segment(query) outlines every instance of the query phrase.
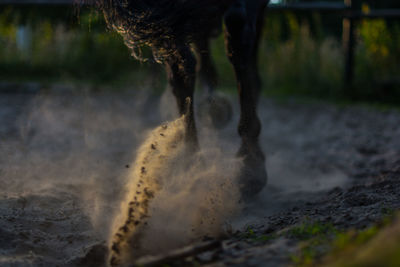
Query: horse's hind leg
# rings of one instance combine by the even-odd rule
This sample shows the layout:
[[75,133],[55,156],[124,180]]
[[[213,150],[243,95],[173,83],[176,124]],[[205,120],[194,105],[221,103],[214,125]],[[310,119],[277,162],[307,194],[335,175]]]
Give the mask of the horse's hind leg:
[[185,141],[196,149],[198,148],[198,142],[194,116],[193,101],[194,87],[195,89],[196,60],[189,47],[185,45],[177,45],[173,47],[175,51],[165,60],[165,64],[168,81],[171,87],[177,102],[178,110],[180,115],[185,115],[186,131]]
[[261,124],[257,114],[257,105],[260,92],[260,80],[258,75],[257,56],[258,41],[261,29],[262,16],[263,10],[268,1],[257,0],[251,1],[237,0],[226,13],[224,18],[226,26],[226,41],[228,57],[233,65],[237,79],[241,111],[240,120],[238,130],[242,140],[241,146],[238,152],[238,156],[243,157],[244,165],[240,178],[240,184],[243,197],[248,198],[255,195],[265,186],[267,178],[265,167],[265,157],[259,143],[259,136],[261,129]]
[[197,73],[200,81],[200,85],[205,89],[205,97],[199,104],[198,114],[200,119],[204,123],[209,124],[215,128],[220,129],[226,126],[230,121],[232,117],[232,108],[228,99],[219,94],[215,93],[215,89],[218,83],[218,77],[216,69],[211,57],[210,46],[210,38],[213,34],[212,30],[208,32],[194,41],[194,47],[197,57]]
[[208,96],[212,95],[217,85],[218,81],[217,73],[216,68],[211,58],[210,51],[210,42],[209,38],[211,37],[207,34],[201,38],[197,38],[194,42],[194,46],[197,57],[197,71],[200,84],[205,90],[207,95]]

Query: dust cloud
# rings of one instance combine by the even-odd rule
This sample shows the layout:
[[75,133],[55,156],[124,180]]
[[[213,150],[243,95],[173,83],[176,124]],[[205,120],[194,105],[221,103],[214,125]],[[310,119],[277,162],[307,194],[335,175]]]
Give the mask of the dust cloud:
[[113,225],[114,233],[111,239],[111,261],[113,265],[123,262],[130,262],[141,255],[162,253],[172,249],[181,247],[206,236],[211,237],[217,237],[223,234],[225,225],[232,216],[240,210],[239,195],[236,179],[240,166],[240,160],[225,155],[218,149],[209,149],[209,144],[205,145],[203,149],[195,153],[189,150],[184,141],[185,129],[184,116],[172,122],[164,124],[152,131],[139,149],[133,170],[128,179],[126,199],[122,203],[120,215],[116,217]]
[[[130,202],[134,201],[137,186],[144,167],[147,177],[145,182],[150,196],[147,208],[140,211],[139,216],[142,227],[140,238],[136,239],[136,228],[124,239],[122,247],[131,246],[137,248],[137,255],[154,254],[189,243],[207,236],[219,236],[232,226],[235,231],[253,219],[259,219],[312,198],[313,192],[321,192],[347,183],[346,176],[335,169],[322,170],[310,168],[310,156],[304,153],[303,144],[314,137],[306,134],[296,126],[303,125],[302,118],[287,123],[278,115],[284,113],[276,106],[260,105],[260,113],[263,126],[262,144],[267,155],[267,168],[269,175],[269,184],[254,203],[243,208],[239,203],[239,194],[234,180],[241,166],[240,160],[234,157],[240,143],[236,129],[239,107],[234,105],[234,119],[224,130],[217,132],[198,123],[201,150],[196,153],[188,153],[181,139],[183,134],[182,119],[174,121],[176,110],[174,101],[168,93],[161,98],[150,94],[144,90],[132,90],[131,93],[52,93],[35,96],[23,95],[8,96],[1,99],[0,116],[0,209],[3,215],[18,221],[18,227],[6,221],[0,222],[0,227],[9,231],[10,238],[26,246],[22,251],[16,250],[15,255],[30,256],[29,261],[51,265],[62,264],[84,256],[88,248],[101,242],[111,247],[117,233],[127,220]],[[25,240],[15,236],[26,230],[32,234]],[[31,244],[37,237],[44,242]],[[30,251],[36,251],[37,256],[31,256]],[[318,151],[313,154],[323,155],[323,151]]]
[[[143,186],[152,197],[148,202],[148,207],[139,214],[146,219],[146,226],[136,243],[137,255],[154,254],[184,245],[207,236],[218,236],[223,234],[233,215],[240,211],[239,196],[235,179],[241,163],[230,150],[223,150],[219,145],[219,137],[211,130],[202,129],[201,150],[196,153],[188,153],[182,140],[183,132],[182,118],[168,123],[163,123],[165,114],[174,114],[175,103],[165,106],[157,97],[138,91],[132,94],[121,95],[107,94],[45,94],[33,97],[25,97],[14,112],[19,113],[9,123],[15,125],[8,130],[13,133],[1,141],[1,195],[6,198],[18,198],[44,213],[64,212],[77,226],[78,231],[89,231],[93,237],[89,243],[105,240],[108,244],[126,219],[129,203],[133,201],[140,174],[146,172],[148,178]],[[81,214],[81,222],[56,205],[67,198],[73,210]],[[157,106],[161,106],[161,116]]]

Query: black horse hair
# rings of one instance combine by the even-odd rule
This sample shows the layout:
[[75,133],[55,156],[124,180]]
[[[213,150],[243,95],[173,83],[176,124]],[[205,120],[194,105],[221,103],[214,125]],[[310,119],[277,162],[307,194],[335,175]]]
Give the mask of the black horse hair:
[[173,53],[178,45],[186,45],[191,42],[196,38],[203,38],[202,34],[219,25],[222,15],[224,11],[233,0],[81,0],[95,5],[96,9],[103,13],[108,27],[118,32],[123,36],[125,44],[131,49],[132,55],[141,60],[143,60],[141,47],[148,46],[153,49],[154,58],[158,61],[162,61],[166,57]]

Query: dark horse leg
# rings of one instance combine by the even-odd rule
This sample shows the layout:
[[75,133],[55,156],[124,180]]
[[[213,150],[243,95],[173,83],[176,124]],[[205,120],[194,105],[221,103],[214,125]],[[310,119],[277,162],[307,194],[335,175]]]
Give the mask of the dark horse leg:
[[216,69],[211,57],[210,48],[210,39],[220,33],[221,25],[217,23],[214,28],[207,31],[195,40],[194,41],[194,48],[197,58],[197,72],[201,87],[203,87],[205,91],[205,98],[199,102],[198,114],[201,121],[212,126],[217,129],[221,129],[227,125],[231,120],[233,111],[230,103],[228,99],[219,94],[215,93],[215,89],[218,84],[218,77]]
[[180,115],[185,115],[186,133],[185,140],[191,149],[198,149],[198,142],[195,123],[193,104],[193,97],[195,85],[196,65],[196,60],[189,46],[182,44],[184,45],[173,45],[174,51],[166,60],[165,63],[168,81],[171,87],[177,102],[178,110]]
[[216,68],[211,58],[210,51],[210,34],[207,34],[201,37],[203,38],[198,38],[194,43],[194,47],[197,57],[197,71],[200,84],[206,91],[207,96],[211,96],[213,93],[216,86],[217,86],[218,80]]
[[262,26],[263,16],[264,9],[268,2],[267,0],[236,0],[226,13],[224,18],[226,26],[226,39],[227,53],[230,60],[233,65],[238,85],[241,112],[238,130],[242,140],[241,146],[238,152],[238,156],[243,158],[244,165],[240,177],[240,183],[242,195],[246,199],[250,198],[259,192],[266,185],[267,176],[265,165],[265,157],[259,143],[259,135],[261,131],[261,124],[257,114],[257,105],[260,92],[260,81],[257,64],[257,51],[259,38]]

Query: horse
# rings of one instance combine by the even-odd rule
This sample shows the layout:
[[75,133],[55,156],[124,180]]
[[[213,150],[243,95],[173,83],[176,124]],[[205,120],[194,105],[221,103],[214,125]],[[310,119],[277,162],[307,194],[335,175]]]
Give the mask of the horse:
[[[270,0],[94,0],[96,6],[103,14],[108,26],[122,35],[125,43],[131,50],[133,55],[140,60],[145,60],[141,48],[147,46],[152,49],[154,60],[164,65],[167,75],[167,79],[176,100],[179,114],[185,117],[185,141],[187,146],[195,152],[199,147],[193,104],[196,74],[212,95],[217,83],[216,72],[210,56],[209,39],[216,34],[224,23],[226,54],[234,69],[238,89],[240,105],[240,118],[238,128],[238,132],[241,138],[241,145],[236,155],[243,159],[243,167],[239,176],[239,184],[242,197],[247,200],[258,194],[266,184],[267,174],[265,167],[265,156],[258,141],[261,130],[261,124],[257,112],[258,99],[260,94],[261,84],[257,63],[257,52],[263,24],[265,10]],[[118,265],[118,246],[115,242],[111,249],[110,265]],[[119,241],[124,234],[124,226],[115,236]]]
[[[214,35],[223,20],[225,27],[225,39],[227,56],[233,66],[236,78],[240,102],[240,118],[238,128],[238,132],[241,138],[241,145],[236,156],[243,158],[244,167],[240,176],[240,184],[241,192],[244,198],[249,198],[259,193],[266,183],[267,179],[267,173],[265,167],[265,156],[259,144],[259,137],[261,130],[261,124],[257,114],[257,106],[261,84],[257,63],[257,53],[264,17],[265,10],[270,0],[116,0],[94,0],[96,6],[103,14],[108,25],[122,35],[126,44],[131,50],[135,57],[142,59],[141,46],[148,46],[152,48],[154,57],[157,62],[164,64],[167,75],[168,82],[176,99],[179,115],[187,114],[186,125],[186,142],[196,150],[198,144],[193,105],[186,102],[193,102],[196,74],[200,77],[202,83],[212,92],[216,85],[216,72],[210,57],[209,42],[210,37]],[[198,61],[191,48],[191,43],[197,53]]]

